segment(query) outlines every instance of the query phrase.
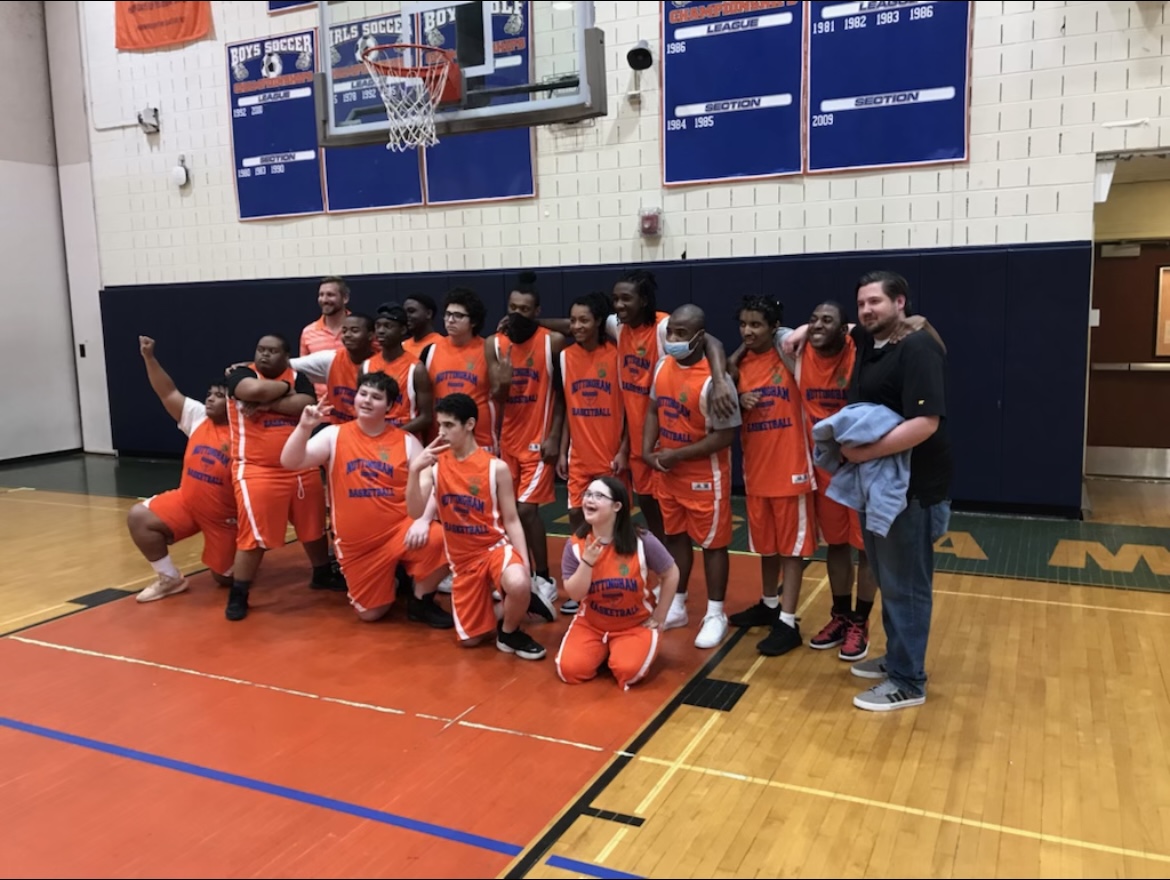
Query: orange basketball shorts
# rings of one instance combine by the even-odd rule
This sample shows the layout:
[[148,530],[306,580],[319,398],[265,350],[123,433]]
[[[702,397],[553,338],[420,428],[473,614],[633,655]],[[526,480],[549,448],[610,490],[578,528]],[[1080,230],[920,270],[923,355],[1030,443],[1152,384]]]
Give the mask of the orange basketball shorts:
[[662,512],[665,535],[687,534],[693,541],[704,549],[719,549],[730,545],[732,534],[732,516],[730,499],[728,490],[716,491],[714,487],[704,490],[696,490],[690,479],[682,479],[670,473],[659,472],[657,476],[659,506]]
[[815,509],[811,494],[807,494],[779,497],[763,497],[748,495],[746,503],[750,551],[764,556],[775,556],[809,558],[817,551],[817,535]]
[[223,575],[231,573],[234,562],[238,529],[236,518],[217,517],[208,513],[206,507],[200,505],[197,499],[188,498],[179,488],[155,495],[145,501],[144,505],[161,520],[171,532],[176,542],[201,533],[204,541],[202,561],[212,572]]
[[292,523],[300,543],[309,543],[325,535],[325,493],[320,471],[316,469],[298,472],[274,468],[249,467],[235,480],[238,526],[237,542],[239,550],[271,549],[284,545],[287,524]]
[[481,556],[452,565],[452,610],[457,638],[463,642],[495,631],[497,623],[492,593],[501,582],[504,570],[512,564],[524,567],[524,563],[510,543],[502,541]]
[[416,580],[427,577],[447,565],[441,525],[436,520],[430,524],[426,543],[421,547],[412,549],[406,546],[406,535],[412,521],[407,518],[389,529],[384,538],[358,547],[347,546],[342,535],[338,536],[335,543],[337,558],[347,583],[350,603],[360,612],[393,604],[395,597],[395,574],[398,564],[402,563],[408,575]]

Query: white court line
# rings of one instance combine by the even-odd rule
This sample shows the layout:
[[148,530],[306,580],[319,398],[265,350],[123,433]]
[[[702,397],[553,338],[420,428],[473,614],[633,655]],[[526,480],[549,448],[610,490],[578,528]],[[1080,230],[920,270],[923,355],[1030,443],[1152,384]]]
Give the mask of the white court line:
[[26,644],[80,655],[126,663],[220,682],[271,691],[281,694],[390,715],[410,717],[444,724],[444,729],[453,726],[525,738],[586,751],[632,757],[633,753],[620,750],[611,751],[596,745],[463,720],[474,706],[454,718],[422,713],[416,713],[396,708],[326,696],[303,691],[146,660],[53,643],[18,635],[12,635],[5,638]]

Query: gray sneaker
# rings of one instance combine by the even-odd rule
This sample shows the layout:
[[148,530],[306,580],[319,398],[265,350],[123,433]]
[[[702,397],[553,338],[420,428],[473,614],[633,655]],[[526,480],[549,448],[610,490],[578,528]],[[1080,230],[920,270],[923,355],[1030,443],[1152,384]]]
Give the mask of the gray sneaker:
[[880,657],[870,659],[855,663],[850,668],[851,673],[856,676],[865,679],[871,679],[878,680],[887,678],[886,659],[884,654]]
[[882,712],[923,705],[926,698],[925,693],[914,693],[887,679],[853,698],[853,704],[859,709]]

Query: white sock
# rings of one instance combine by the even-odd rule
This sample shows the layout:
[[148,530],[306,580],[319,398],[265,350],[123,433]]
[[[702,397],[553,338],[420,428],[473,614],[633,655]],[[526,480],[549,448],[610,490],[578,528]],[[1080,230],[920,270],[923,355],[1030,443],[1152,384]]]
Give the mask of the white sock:
[[723,601],[718,601],[708,600],[706,617],[717,616],[722,616],[724,613],[724,605]]
[[181,575],[168,554],[161,559],[150,563],[155,572],[162,576],[169,577],[175,579],[181,578]]
[[672,610],[675,610],[679,612],[685,612],[686,608],[686,594],[682,594],[676,593],[672,600]]
[[773,610],[779,608],[780,604],[780,596],[763,596],[762,599],[763,604],[768,608]]
[[796,627],[796,619],[795,614],[781,611],[779,616],[780,622],[794,628]]

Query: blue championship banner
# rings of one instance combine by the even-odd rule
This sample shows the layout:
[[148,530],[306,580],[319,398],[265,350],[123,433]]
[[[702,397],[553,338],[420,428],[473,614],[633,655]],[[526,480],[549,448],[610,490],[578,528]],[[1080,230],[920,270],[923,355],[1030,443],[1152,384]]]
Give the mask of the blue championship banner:
[[[325,181],[328,212],[339,212],[397,207],[423,204],[420,159],[417,149],[401,152],[389,150],[384,142],[380,144],[324,148]],[[402,16],[397,14],[350,22],[330,28],[328,62],[332,69],[334,88],[333,100],[335,117],[339,125],[352,118],[356,125],[386,122],[385,105],[362,59],[363,49],[401,42]],[[371,114],[355,114],[355,110],[377,110]]]
[[810,2],[809,8],[807,157],[809,172],[860,169],[962,161],[967,158],[968,132],[971,6],[969,2],[885,2],[878,0],[843,2]]
[[[529,127],[441,136],[438,144],[425,150],[424,162],[427,204],[437,204],[533,197],[535,193],[533,133]],[[487,88],[525,84],[531,80],[531,28],[529,4],[520,0],[502,0],[492,3],[494,73],[484,77],[483,86]],[[416,31],[427,45],[450,48],[455,44],[455,25],[454,8],[422,12],[419,16]],[[526,94],[494,98],[493,104],[524,102],[530,97]]]
[[317,5],[315,0],[289,0],[289,2],[268,2],[268,12],[270,15],[302,8],[313,7]]
[[802,170],[801,114],[803,67],[803,5],[799,2],[667,2],[662,5],[662,117],[663,183],[668,186],[796,174]]
[[227,45],[227,50],[231,135],[240,220],[295,216],[322,212],[324,208],[315,106],[315,30]]

